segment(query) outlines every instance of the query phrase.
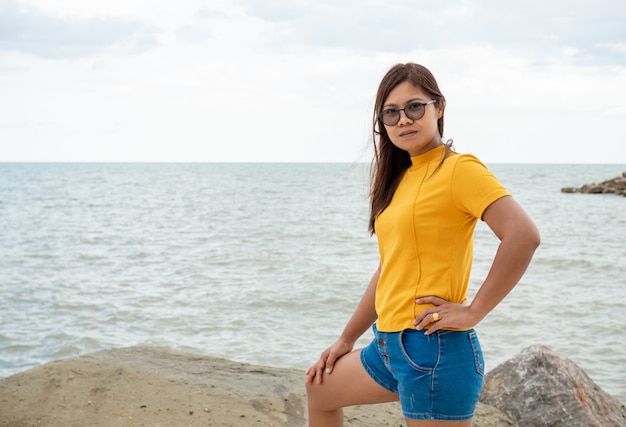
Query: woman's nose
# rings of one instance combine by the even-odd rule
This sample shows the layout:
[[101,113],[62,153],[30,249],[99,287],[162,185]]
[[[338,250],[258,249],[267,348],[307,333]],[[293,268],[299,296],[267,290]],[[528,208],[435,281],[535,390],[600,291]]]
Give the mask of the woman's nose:
[[399,113],[400,117],[398,123],[399,124],[407,123],[408,122],[412,122],[413,120],[409,118],[406,114],[404,110],[400,110]]

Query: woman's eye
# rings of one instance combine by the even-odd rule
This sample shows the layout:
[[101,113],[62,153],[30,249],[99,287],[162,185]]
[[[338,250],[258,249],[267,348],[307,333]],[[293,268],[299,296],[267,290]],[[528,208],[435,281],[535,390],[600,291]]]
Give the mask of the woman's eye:
[[400,110],[394,109],[385,109],[387,110],[383,110],[382,114],[385,115],[391,115],[395,114]]
[[422,106],[422,104],[420,103],[411,103],[406,106],[406,109],[410,111],[415,111],[419,110]]

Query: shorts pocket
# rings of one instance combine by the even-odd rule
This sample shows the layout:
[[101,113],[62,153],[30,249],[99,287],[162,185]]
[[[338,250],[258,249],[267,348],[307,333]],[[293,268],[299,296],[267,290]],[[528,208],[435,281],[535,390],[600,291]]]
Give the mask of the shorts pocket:
[[408,329],[403,331],[399,335],[399,345],[404,358],[410,367],[416,370],[424,373],[428,373],[432,372],[438,361],[439,354],[438,345],[438,337],[433,335],[429,336],[424,335],[423,331]]
[[469,332],[468,337],[473,353],[474,361],[476,372],[482,376],[484,376],[485,367],[483,354],[477,334],[474,330]]

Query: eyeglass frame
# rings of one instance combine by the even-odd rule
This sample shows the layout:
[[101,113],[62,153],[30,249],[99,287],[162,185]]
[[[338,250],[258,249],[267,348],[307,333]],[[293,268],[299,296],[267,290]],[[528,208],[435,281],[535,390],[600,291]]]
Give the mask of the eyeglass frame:
[[[396,126],[399,122],[401,118],[401,110],[407,118],[412,121],[419,120],[425,115],[426,107],[427,105],[432,104],[438,101],[432,99],[429,101],[424,103],[420,102],[411,102],[401,109],[395,109],[391,108],[385,109],[379,113],[378,117],[382,123],[386,126]],[[419,117],[413,118],[407,114],[406,109],[411,106],[416,105],[420,105],[422,113]],[[384,120],[385,112],[390,110],[394,110],[394,114],[398,115],[397,121],[393,124],[387,124]]]

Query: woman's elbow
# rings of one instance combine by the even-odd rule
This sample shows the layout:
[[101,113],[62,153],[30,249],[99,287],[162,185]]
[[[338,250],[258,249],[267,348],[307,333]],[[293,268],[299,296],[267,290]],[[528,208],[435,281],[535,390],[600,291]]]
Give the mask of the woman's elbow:
[[533,252],[538,248],[541,243],[541,239],[539,231],[535,224],[531,221],[528,222],[525,232],[523,233],[525,244],[529,249]]

